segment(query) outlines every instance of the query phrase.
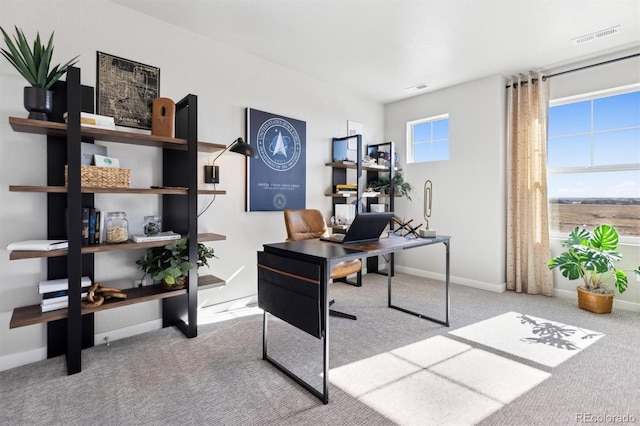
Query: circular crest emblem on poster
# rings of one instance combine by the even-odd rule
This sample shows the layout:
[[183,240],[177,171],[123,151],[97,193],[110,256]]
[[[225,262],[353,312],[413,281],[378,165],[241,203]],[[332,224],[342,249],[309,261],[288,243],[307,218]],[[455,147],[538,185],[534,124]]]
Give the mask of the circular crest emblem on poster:
[[263,123],[258,130],[257,135],[257,145],[259,157],[271,169],[277,171],[286,171],[294,167],[300,157],[302,146],[300,138],[295,128],[287,120],[280,118],[271,118]]
[[280,210],[284,209],[286,205],[287,200],[285,195],[281,193],[278,193],[274,196],[273,201],[274,207]]

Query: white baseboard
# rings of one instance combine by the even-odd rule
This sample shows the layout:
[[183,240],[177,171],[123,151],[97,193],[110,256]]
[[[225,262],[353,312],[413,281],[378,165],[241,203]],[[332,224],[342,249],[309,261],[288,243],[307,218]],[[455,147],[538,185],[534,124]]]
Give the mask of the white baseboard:
[[[506,283],[499,284],[483,282],[450,275],[450,282],[470,287],[497,293],[502,293],[506,291]],[[445,274],[438,273],[402,266],[396,265],[395,268],[396,271],[416,276],[419,276],[444,281],[446,278]]]
[[99,345],[108,343],[106,339],[110,342],[156,330],[161,329],[162,327],[162,319],[158,319],[150,321],[104,332],[100,333],[94,335],[94,345]]
[[46,359],[47,355],[47,348],[45,347],[36,349],[7,355],[0,357],[0,371],[8,370],[17,367]]
[[[94,345],[107,344],[106,338],[111,342],[162,328],[162,320],[158,319],[100,333],[94,335]],[[37,349],[1,356],[0,357],[0,371],[6,370],[35,362],[41,361],[47,359],[47,348],[43,347]],[[257,295],[253,295],[244,298],[200,308],[205,311],[207,316],[218,313],[243,308],[257,304]]]

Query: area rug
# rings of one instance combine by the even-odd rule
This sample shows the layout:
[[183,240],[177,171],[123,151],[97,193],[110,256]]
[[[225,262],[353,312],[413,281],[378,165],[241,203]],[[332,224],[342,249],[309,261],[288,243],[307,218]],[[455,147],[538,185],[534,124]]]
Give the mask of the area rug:
[[450,334],[550,367],[555,367],[602,338],[604,334],[579,327],[560,323],[516,312],[510,312],[449,332]]

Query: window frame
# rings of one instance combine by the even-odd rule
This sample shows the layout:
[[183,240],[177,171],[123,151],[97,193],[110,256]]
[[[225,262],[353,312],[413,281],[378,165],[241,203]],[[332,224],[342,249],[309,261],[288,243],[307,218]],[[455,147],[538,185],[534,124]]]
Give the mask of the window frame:
[[[406,124],[406,138],[407,160],[407,164],[415,164],[428,163],[440,161],[448,161],[450,157],[450,114],[447,113],[437,115],[415,120],[409,121]],[[414,127],[421,124],[427,123],[431,123],[447,120],[448,133],[447,142],[447,159],[437,160],[416,161],[414,156],[415,152]],[[425,142],[433,146],[434,142],[432,133],[431,141]]]
[[[609,172],[630,171],[640,170],[640,163],[632,163],[608,165],[594,165],[593,140],[593,135],[604,132],[597,131],[593,132],[593,127],[590,132],[591,137],[590,150],[590,166],[547,168],[547,176],[552,174],[563,175],[575,173]],[[597,99],[630,93],[640,91],[640,83],[639,83],[591,92],[555,99],[549,101],[549,109],[553,107],[585,101],[592,101]],[[620,244],[633,244],[635,245],[640,243],[640,237],[636,236],[621,236],[619,240]],[[555,239],[566,239],[566,233],[550,229],[550,238]],[[593,126],[593,110],[592,112],[591,121]],[[550,139],[547,132],[547,145]]]

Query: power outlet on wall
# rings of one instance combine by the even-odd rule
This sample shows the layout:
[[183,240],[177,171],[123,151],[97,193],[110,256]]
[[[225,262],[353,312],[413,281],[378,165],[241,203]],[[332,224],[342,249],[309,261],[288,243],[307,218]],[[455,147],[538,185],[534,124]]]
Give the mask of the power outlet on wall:
[[219,167],[217,166],[211,166],[205,165],[204,168],[204,182],[207,183],[215,183],[215,184],[219,183]]

